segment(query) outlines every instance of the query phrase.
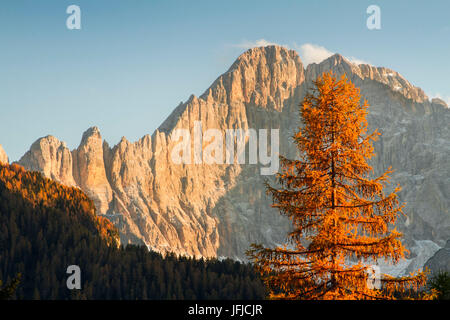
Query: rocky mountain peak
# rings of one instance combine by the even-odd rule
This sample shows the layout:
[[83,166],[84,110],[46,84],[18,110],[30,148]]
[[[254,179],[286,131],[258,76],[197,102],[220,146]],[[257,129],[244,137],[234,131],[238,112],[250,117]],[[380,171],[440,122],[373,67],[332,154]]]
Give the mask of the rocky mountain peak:
[[0,147],[0,163],[9,163],[9,160],[7,155],[2,146],[1,144]]
[[441,106],[448,107],[447,103],[443,100],[439,98],[433,98],[431,102],[434,104],[443,105]]
[[388,68],[382,67],[377,67],[367,64],[353,64],[350,60],[339,54],[334,54],[334,55],[317,64],[313,63],[309,65],[306,70],[306,76],[307,80],[311,81],[315,79],[323,73],[332,70],[336,75],[340,76],[345,74],[353,83],[359,85],[363,82],[372,81],[389,87],[391,91],[400,93],[406,98],[418,103],[428,102],[428,97],[423,90],[413,85],[397,72]]
[[50,134],[46,136],[38,139],[32,144],[30,150],[17,162],[32,171],[40,171],[47,177],[66,185],[75,186],[76,184],[73,178],[72,171],[72,156],[70,151],[67,147],[66,144]]
[[82,188],[93,200],[100,214],[101,213],[106,213],[109,207],[108,203],[112,200],[112,192],[106,174],[103,150],[103,144],[99,129],[94,126],[85,131],[83,134],[81,142],[78,148],[72,152],[73,162],[73,169],[74,178],[78,186]]
[[319,64],[325,63],[329,63],[333,65],[345,64],[350,65],[354,65],[349,59],[338,53],[336,53],[334,54],[323,61]]

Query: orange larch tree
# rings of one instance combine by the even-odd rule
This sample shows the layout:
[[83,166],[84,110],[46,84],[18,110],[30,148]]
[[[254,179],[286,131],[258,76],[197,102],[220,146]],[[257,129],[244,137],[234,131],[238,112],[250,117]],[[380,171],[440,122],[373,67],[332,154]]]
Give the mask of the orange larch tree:
[[368,105],[366,101],[362,102],[360,91],[344,76],[339,80],[331,73],[325,73],[314,82],[315,88],[306,95],[300,107],[301,116],[304,124],[294,136],[294,142],[299,151],[299,159],[291,160],[280,156],[281,169],[275,178],[281,187],[275,188],[266,182],[267,191],[273,198],[273,206],[292,221],[293,229],[288,235],[288,242],[284,247],[268,248],[254,244],[248,254],[261,274],[269,290],[272,299],[390,299],[401,296],[416,295],[419,288],[425,284],[427,276],[423,272],[400,278],[383,275],[381,279],[382,287],[378,288],[368,285],[370,265],[381,259],[395,263],[404,257],[406,250],[400,240],[401,234],[392,227],[402,210],[397,198],[398,187],[391,193],[386,195],[382,190],[389,180],[390,169],[377,178],[370,178],[373,171],[367,160],[374,155],[372,143],[380,133],[376,131],[368,136],[366,116]]

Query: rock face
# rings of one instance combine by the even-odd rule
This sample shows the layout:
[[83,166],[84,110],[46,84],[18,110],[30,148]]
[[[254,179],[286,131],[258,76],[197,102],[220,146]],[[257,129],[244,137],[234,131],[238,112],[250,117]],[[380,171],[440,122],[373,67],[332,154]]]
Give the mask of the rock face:
[[100,133],[97,127],[92,127],[84,133],[79,147],[72,152],[73,166],[73,177],[77,184],[94,202],[99,213],[104,213],[108,211],[110,203],[112,199],[112,191],[106,176],[105,166],[103,154],[103,145]]
[[50,135],[49,136],[43,137],[34,142],[28,152],[20,159],[19,163],[26,164],[26,169],[33,171],[40,171],[47,177],[69,186],[75,186],[76,184],[72,172],[72,156],[70,151],[67,147],[65,143]]
[[9,160],[7,155],[2,146],[1,144],[0,147],[0,163],[9,163]]
[[[102,142],[98,129],[92,128],[85,133],[79,147],[69,153],[56,142],[33,145],[31,149],[19,162],[27,168],[41,171],[47,176],[64,183],[77,185],[92,197],[100,214],[106,215],[121,230],[121,243],[143,243],[154,250],[209,257],[222,256],[243,259],[250,243],[257,242],[272,246],[283,242],[290,223],[270,207],[271,201],[265,194],[261,169],[269,165],[249,164],[250,148],[247,144],[245,163],[206,164],[192,152],[190,164],[178,164],[173,161],[172,153],[179,143],[176,129],[185,129],[193,138],[198,130],[194,121],[201,121],[203,134],[208,129],[217,129],[225,138],[227,129],[255,129],[260,142],[264,135],[258,129],[279,129],[279,153],[292,158],[297,154],[290,138],[299,125],[298,105],[316,77],[323,72],[331,70],[338,75],[344,74],[359,87],[370,105],[368,118],[370,129],[379,128],[383,135],[375,144],[376,156],[372,163],[377,174],[392,166],[396,171],[391,181],[402,185],[401,200],[406,201],[405,218],[400,219],[398,226],[405,234],[405,242],[413,253],[401,267],[403,271],[420,267],[450,236],[449,199],[445,196],[450,194],[450,142],[450,110],[437,100],[430,101],[422,90],[415,87],[395,71],[366,65],[354,65],[340,55],[335,55],[319,64],[312,64],[305,68],[296,52],[276,46],[249,49],[199,97],[191,96],[187,102],[180,104],[155,132],[133,143],[123,138],[118,145],[111,148],[106,142]],[[215,135],[214,140],[200,142],[204,149],[221,137]],[[195,137],[187,145],[195,146]],[[269,133],[268,145],[273,148]]]

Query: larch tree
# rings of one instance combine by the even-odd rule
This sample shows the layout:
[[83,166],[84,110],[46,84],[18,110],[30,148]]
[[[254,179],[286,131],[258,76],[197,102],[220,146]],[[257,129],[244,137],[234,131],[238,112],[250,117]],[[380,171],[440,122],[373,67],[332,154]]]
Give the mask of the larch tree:
[[318,77],[312,90],[305,97],[299,108],[303,123],[293,138],[299,154],[298,158],[293,160],[280,156],[281,169],[276,178],[278,189],[266,182],[267,191],[272,197],[274,207],[291,220],[293,228],[288,235],[288,241],[284,247],[268,248],[254,244],[248,253],[266,284],[272,299],[392,299],[400,297],[417,297],[421,287],[426,284],[426,274],[422,272],[399,278],[381,275],[381,287],[371,285],[368,281],[372,264],[381,259],[395,263],[402,259],[407,251],[400,241],[401,235],[393,226],[402,211],[397,195],[399,186],[391,193],[387,194],[382,190],[389,181],[390,169],[379,177],[372,178],[373,170],[366,160],[374,156],[372,143],[379,134],[377,130],[371,134],[367,134],[367,101],[362,102],[360,91],[344,76],[339,80],[330,72]]

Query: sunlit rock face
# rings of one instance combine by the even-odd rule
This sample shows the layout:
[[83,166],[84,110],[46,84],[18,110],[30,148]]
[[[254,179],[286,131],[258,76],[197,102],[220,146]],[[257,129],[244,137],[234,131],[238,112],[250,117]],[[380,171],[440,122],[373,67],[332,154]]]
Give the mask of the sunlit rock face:
[[[157,251],[208,257],[224,256],[243,259],[250,244],[256,242],[272,246],[283,243],[290,224],[271,207],[271,200],[265,193],[263,181],[274,177],[261,175],[262,164],[249,164],[249,148],[247,148],[245,164],[178,164],[173,162],[172,151],[179,142],[175,137],[175,129],[187,129],[192,138],[195,134],[195,121],[201,121],[203,134],[207,129],[217,129],[225,135],[227,129],[280,129],[279,153],[292,158],[297,155],[291,137],[300,124],[298,106],[318,75],[331,69],[338,76],[345,74],[361,91],[370,104],[368,118],[370,131],[378,127],[383,136],[374,144],[377,155],[371,162],[377,175],[392,166],[396,171],[392,176],[392,183],[402,185],[400,200],[406,202],[405,210],[406,216],[399,219],[398,228],[404,232],[404,241],[412,253],[396,273],[419,267],[450,239],[450,227],[449,198],[445,196],[450,194],[450,131],[450,112],[444,101],[430,101],[423,91],[410,83],[395,71],[366,65],[356,65],[339,55],[335,55],[320,63],[305,67],[295,51],[276,46],[249,49],[199,97],[191,96],[185,103],[181,103],[152,135],[147,135],[136,142],[129,142],[124,138],[113,148],[102,140],[97,128],[91,128],[84,134],[80,146],[70,153],[56,141],[36,144],[19,162],[27,168],[43,172],[46,176],[64,183],[78,186],[93,198],[99,214],[105,214],[120,230],[122,243],[141,243]],[[206,147],[209,142],[203,141],[201,146]]]

